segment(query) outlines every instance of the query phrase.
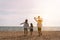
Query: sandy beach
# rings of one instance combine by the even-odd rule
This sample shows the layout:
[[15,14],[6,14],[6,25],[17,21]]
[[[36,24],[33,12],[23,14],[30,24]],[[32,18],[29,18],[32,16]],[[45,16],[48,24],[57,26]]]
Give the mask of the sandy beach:
[[41,36],[39,38],[38,33],[37,31],[33,32],[33,33],[32,37],[31,34],[30,36],[28,32],[28,36],[24,36],[24,35],[23,31],[0,31],[0,40],[60,40],[60,31],[43,31]]

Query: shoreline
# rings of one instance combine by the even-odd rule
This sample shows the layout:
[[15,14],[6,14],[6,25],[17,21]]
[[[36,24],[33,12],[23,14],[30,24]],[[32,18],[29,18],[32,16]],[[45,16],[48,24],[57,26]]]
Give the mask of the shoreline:
[[[0,27],[0,31],[23,31],[25,29],[22,27]],[[42,31],[60,31],[60,27],[42,27]],[[36,31],[37,31],[37,27],[33,27],[33,30]],[[29,30],[29,29],[28,28],[28,30]]]

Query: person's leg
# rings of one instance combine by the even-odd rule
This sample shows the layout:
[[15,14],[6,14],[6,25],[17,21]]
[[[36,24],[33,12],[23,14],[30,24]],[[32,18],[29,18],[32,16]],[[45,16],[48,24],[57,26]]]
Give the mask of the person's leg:
[[40,37],[41,34],[41,28],[38,28],[38,33]]
[[41,33],[40,33],[42,36],[42,25],[41,23],[41,28],[40,29]]
[[24,36],[26,36],[26,29],[24,27]]
[[42,34],[41,28],[40,27],[40,31],[39,29],[40,33],[41,36]]
[[32,32],[30,30],[30,35],[32,35]]
[[24,29],[24,36],[25,34],[25,27]]
[[38,33],[40,37],[40,31],[38,29]]
[[33,32],[32,28],[30,31],[30,35],[32,35],[32,30]]
[[41,32],[42,27],[41,29],[40,27],[40,35],[42,35],[42,30]]
[[38,28],[38,37],[40,33],[39,30],[39,26]]
[[24,34],[26,37],[27,33],[27,28],[24,28]]
[[26,27],[26,35],[28,35],[28,29]]

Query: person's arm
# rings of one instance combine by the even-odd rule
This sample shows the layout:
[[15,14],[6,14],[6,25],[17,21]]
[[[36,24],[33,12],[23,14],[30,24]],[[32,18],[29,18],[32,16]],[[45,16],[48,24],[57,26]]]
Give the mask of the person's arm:
[[34,18],[34,19],[37,23],[37,18],[35,17]]
[[20,25],[24,24],[24,22],[22,23],[20,23]]

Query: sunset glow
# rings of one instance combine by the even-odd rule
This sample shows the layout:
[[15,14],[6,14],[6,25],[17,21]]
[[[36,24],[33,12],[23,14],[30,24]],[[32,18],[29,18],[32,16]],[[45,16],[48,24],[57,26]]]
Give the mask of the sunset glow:
[[8,0],[10,1],[6,0],[0,0],[0,26],[20,26],[21,21],[22,22],[24,22],[25,19],[28,19],[29,21],[29,23],[33,23],[34,25],[35,26],[36,26],[36,22],[34,21],[34,17],[41,16],[41,17],[43,20],[43,26],[60,26],[60,0]]

